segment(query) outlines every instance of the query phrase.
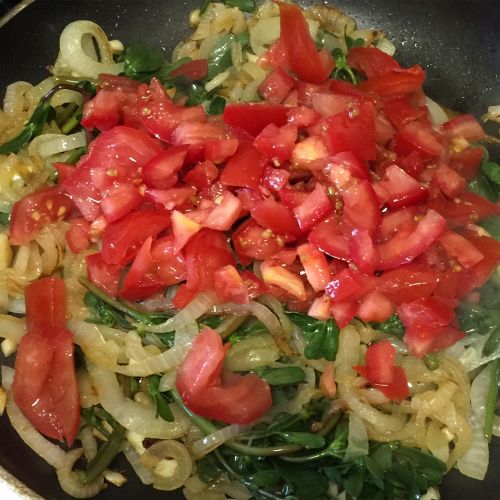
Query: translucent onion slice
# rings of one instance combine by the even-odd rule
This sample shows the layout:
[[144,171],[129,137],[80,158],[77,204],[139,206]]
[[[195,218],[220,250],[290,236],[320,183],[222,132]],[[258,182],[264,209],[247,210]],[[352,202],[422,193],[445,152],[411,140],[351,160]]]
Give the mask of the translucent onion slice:
[[364,455],[368,455],[369,448],[369,444],[367,430],[362,420],[354,414],[349,414],[348,437],[348,443],[343,460],[346,462],[351,460],[356,457]]
[[69,151],[86,146],[86,139],[85,132],[81,131],[70,135],[58,134],[42,134],[33,139],[29,145],[28,152],[30,156],[35,156],[37,155],[44,159],[59,153]]
[[56,468],[57,475],[61,488],[70,496],[81,499],[94,497],[96,495],[104,488],[104,479],[102,475],[97,479],[91,483],[87,484],[83,484],[76,473],[72,470],[75,463],[83,454],[83,449],[80,448],[69,451],[65,456],[64,462],[61,466]]
[[[55,74],[70,74],[75,77],[97,78],[100,73],[120,74],[124,68],[124,63],[115,63],[113,59],[113,52],[111,48],[109,40],[103,30],[95,22],[84,20],[69,23],[60,35],[60,53],[54,67]],[[92,40],[93,38],[98,45],[100,62],[96,57],[96,54],[88,54],[85,49],[89,52],[89,45],[88,40]]]
[[432,124],[435,126],[440,126],[444,123],[449,119],[446,113],[440,105],[436,102],[430,98],[426,96],[425,100],[431,119]]
[[169,405],[176,420],[172,422],[167,422],[156,415],[155,407],[147,407],[133,401],[124,395],[117,381],[116,374],[88,363],[88,369],[93,381],[94,386],[97,391],[101,405],[123,426],[130,431],[147,437],[161,439],[174,439],[182,436],[190,426],[190,420],[173,404]]
[[16,343],[20,343],[19,342],[26,331],[26,327],[25,320],[10,315],[4,314],[0,314],[0,337],[12,340]]
[[483,480],[487,472],[489,463],[489,451],[488,442],[483,434],[482,427],[475,415],[473,414],[468,418],[472,429],[472,441],[470,446],[463,456],[457,461],[457,466],[461,473],[469,477],[479,480]]
[[492,367],[490,363],[477,375],[471,385],[470,397],[471,407],[481,425],[483,424],[486,410],[486,405],[491,376]]
[[224,364],[226,368],[232,371],[249,371],[261,367],[269,365],[278,359],[280,355],[279,350],[272,336],[263,332],[262,334],[249,335],[230,347],[227,353]]
[[24,94],[33,87],[30,83],[23,81],[17,81],[7,86],[5,95],[4,100],[4,104],[3,108],[4,112],[8,115],[14,116],[22,112],[24,108]]
[[203,437],[203,438],[193,442],[191,448],[195,459],[197,460],[203,457],[230,439],[242,432],[242,426],[235,424],[219,429],[213,433]]
[[155,478],[154,474],[152,470],[144,466],[140,461],[140,456],[133,448],[129,448],[123,451],[125,456],[128,461],[143,484],[148,485],[152,484],[154,482]]

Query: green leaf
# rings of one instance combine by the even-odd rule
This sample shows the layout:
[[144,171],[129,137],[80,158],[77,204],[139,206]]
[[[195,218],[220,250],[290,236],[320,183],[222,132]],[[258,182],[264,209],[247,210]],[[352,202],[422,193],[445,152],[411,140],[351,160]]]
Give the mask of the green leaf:
[[260,487],[271,487],[278,484],[280,482],[281,476],[279,472],[275,469],[265,469],[267,470],[262,470],[255,473],[249,476],[248,479],[255,484]]
[[364,469],[360,468],[361,469],[356,469],[352,471],[344,482],[344,486],[348,494],[354,497],[359,496],[363,488],[364,483],[365,473]]
[[347,36],[345,37],[347,48],[349,49],[357,47],[363,47],[366,41],[362,38],[353,39],[352,37]]
[[149,47],[142,43],[134,43],[127,47],[122,54],[121,59],[125,64],[124,74],[132,78],[140,74],[157,72],[165,62],[165,58],[162,53]]
[[196,462],[196,468],[198,475],[203,482],[208,484],[218,479],[223,471],[215,457],[211,454],[207,455],[207,456]]
[[305,373],[303,369],[297,366],[290,366],[282,368],[275,368],[265,367],[257,369],[256,373],[270,385],[288,385],[302,383],[305,379]]
[[492,216],[480,222],[479,225],[486,229],[490,235],[500,242],[500,216]]
[[370,474],[375,485],[380,489],[384,489],[384,470],[380,466],[374,459],[369,456],[365,456],[364,461],[367,470]]
[[500,186],[500,165],[494,162],[488,161],[483,161],[481,165],[482,171],[487,178],[498,186]]
[[283,479],[288,483],[292,484],[294,488],[293,495],[299,499],[310,500],[324,495],[328,489],[328,481],[322,474],[311,468],[303,465],[299,465],[280,462],[276,462],[276,465]]
[[244,12],[251,13],[256,9],[256,2],[253,0],[226,0],[222,3],[224,3],[230,7],[235,7]]
[[164,397],[159,390],[160,376],[158,375],[154,375],[149,377],[148,382],[148,387],[147,391],[149,396],[152,398],[156,405],[156,411],[158,416],[167,421],[170,422],[174,421],[174,417],[169,406],[167,401]]
[[479,170],[477,177],[471,181],[468,186],[469,190],[487,199],[492,202],[496,201],[498,197],[497,191],[495,189],[483,173]]
[[226,33],[217,39],[208,58],[208,79],[212,79],[217,75],[228,69],[232,65],[231,52],[231,44],[237,41],[237,38],[232,34]]
[[210,102],[207,108],[207,113],[211,115],[218,115],[222,114],[224,110],[226,105],[226,101],[223,97],[219,96],[215,96]]
[[314,434],[306,432],[280,432],[278,433],[274,433],[281,436],[285,441],[289,443],[302,445],[306,448],[322,448],[325,444],[325,439],[321,436]]
[[9,225],[10,221],[11,213],[9,212],[0,212],[0,225],[7,226]]
[[405,329],[398,315],[395,312],[391,317],[384,322],[380,323],[373,322],[371,325],[375,330],[381,331],[388,334],[393,335],[399,338],[402,338],[405,332]]

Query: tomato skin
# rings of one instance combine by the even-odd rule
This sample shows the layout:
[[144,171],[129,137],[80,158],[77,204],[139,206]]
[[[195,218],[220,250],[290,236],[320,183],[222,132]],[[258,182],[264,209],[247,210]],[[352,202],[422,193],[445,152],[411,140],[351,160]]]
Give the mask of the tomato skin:
[[49,437],[60,440],[64,439],[71,446],[77,434],[80,418],[80,409],[73,354],[73,336],[66,328],[66,293],[63,280],[56,278],[43,278],[32,283],[25,288],[27,332],[21,340],[16,358],[14,379],[12,389],[14,400],[26,417],[36,429]]
[[390,317],[394,312],[394,307],[391,301],[385,296],[377,290],[374,290],[367,294],[361,301],[356,313],[356,316],[364,322],[372,321],[379,322],[383,322],[390,318]]
[[438,166],[433,175],[432,182],[443,194],[450,198],[454,198],[458,197],[466,190],[467,186],[466,179],[459,175],[455,170],[444,164]]
[[308,241],[313,244],[324,253],[336,258],[347,261],[350,260],[350,256],[349,241],[343,234],[337,218],[333,217],[334,218],[327,218],[312,228],[308,236]]
[[79,253],[87,249],[90,244],[90,225],[86,219],[81,217],[79,218],[75,218],[71,220],[71,226],[66,235],[66,239],[68,246],[73,253]]
[[256,148],[248,144],[243,144],[232,158],[227,162],[222,171],[220,178],[220,182],[224,185],[254,188],[258,187],[259,182],[267,163],[267,161]]
[[427,213],[411,233],[405,234],[401,232],[387,242],[377,246],[380,256],[380,262],[379,269],[384,270],[395,268],[403,264],[411,262],[417,257],[428,249],[441,235],[445,229],[446,225],[446,220],[430,208]]
[[474,266],[484,259],[484,255],[470,242],[464,237],[453,231],[447,230],[442,235],[439,240],[440,243],[451,257],[456,259],[464,268],[468,269]]
[[442,125],[442,129],[447,136],[451,138],[458,136],[463,136],[468,142],[477,142],[482,141],[485,137],[485,133],[482,127],[475,117],[469,114],[464,114],[453,118]]
[[219,170],[216,166],[212,161],[204,161],[194,166],[184,177],[184,181],[200,190],[208,187],[217,180],[219,174]]
[[97,129],[101,131],[107,131],[119,124],[121,117],[122,102],[116,91],[103,89],[97,92],[96,96],[84,105],[83,114],[81,121],[82,126],[89,130]]
[[450,167],[456,171],[468,181],[473,180],[477,175],[478,169],[482,160],[483,155],[483,151],[481,147],[470,147],[458,153],[453,154],[450,159],[449,162]]
[[298,238],[302,233],[292,211],[283,205],[277,202],[272,198],[268,198],[257,204],[251,209],[252,218],[261,226],[271,229],[273,233],[284,236],[289,241]]
[[332,212],[332,205],[327,195],[323,186],[319,183],[317,183],[313,191],[307,195],[303,202],[296,206],[293,210],[294,213],[300,228],[304,232],[310,229]]
[[384,113],[392,124],[399,131],[403,129],[408,123],[415,121],[423,121],[428,120],[428,110],[426,106],[418,107],[414,107],[410,105],[406,97],[397,97],[399,98],[388,99],[384,104]]
[[103,258],[101,252],[97,252],[86,257],[86,262],[88,279],[97,286],[102,289],[111,296],[115,298],[118,294],[119,288],[119,281],[122,269],[123,268],[119,265],[107,263]]
[[100,206],[105,218],[109,222],[113,222],[120,219],[141,205],[144,199],[135,186],[123,183],[114,186],[107,190],[106,193],[101,201]]
[[395,151],[399,156],[406,156],[416,151],[425,159],[431,159],[440,155],[443,149],[441,145],[434,136],[431,129],[427,128],[416,122],[411,122],[404,127],[396,136]]
[[377,77],[373,78],[361,83],[358,87],[363,91],[377,94],[381,97],[386,99],[403,96],[419,90],[425,79],[425,72],[418,64],[410,68],[402,70],[394,70]]
[[250,300],[248,290],[242,277],[233,265],[227,265],[215,271],[214,276],[214,287],[217,294],[222,300],[224,303],[229,302],[239,304],[248,304]]
[[260,378],[253,374],[241,376],[230,373],[221,373],[227,346],[223,346],[222,341],[219,334],[210,328],[205,328],[197,337],[178,370],[176,386],[186,406],[198,415],[232,424],[236,423],[243,424],[250,423],[263,415],[272,405],[270,389],[267,383]]
[[377,279],[377,289],[389,298],[394,304],[399,304],[412,301],[424,297],[429,297],[438,286],[440,276],[438,272],[425,266],[412,263],[404,265],[394,269],[383,272]]
[[349,250],[352,262],[365,274],[372,274],[377,268],[379,260],[380,259],[371,237],[367,230],[353,229],[349,238]]
[[401,69],[400,66],[394,58],[377,48],[373,47],[368,48],[362,47],[355,47],[348,50],[347,60],[349,65],[364,74],[369,79],[381,76],[391,71]]
[[233,103],[226,106],[223,113],[223,119],[226,124],[236,129],[241,129],[254,138],[268,125],[272,123],[278,127],[284,126],[287,122],[287,116],[290,109],[288,106],[280,105],[272,105],[256,103],[246,104]]
[[170,76],[174,77],[183,76],[188,79],[194,81],[202,80],[207,75],[208,69],[208,63],[207,59],[196,59],[187,62],[173,71]]
[[142,168],[142,177],[146,185],[151,188],[162,189],[168,189],[176,185],[177,177],[173,175],[178,172],[183,165],[188,151],[188,146],[176,146],[163,151],[149,160]]
[[260,85],[258,89],[260,95],[270,104],[279,104],[284,100],[291,90],[295,87],[296,83],[295,79],[286,73],[282,68],[278,67],[270,73],[264,81]]
[[280,39],[288,55],[288,59],[291,69],[302,81],[314,83],[322,83],[329,77],[335,66],[331,56],[323,57],[318,54],[315,44],[310,35],[307,23],[300,7],[295,5],[279,2],[280,18]]
[[297,247],[297,252],[306,274],[307,279],[314,291],[318,292],[323,290],[330,281],[331,279],[331,271],[326,258],[325,255],[314,246],[308,243],[306,243]]
[[368,101],[360,103],[354,107],[355,111],[350,110],[346,110],[327,119],[328,128],[327,135],[327,144],[331,154],[335,154],[348,151],[352,152],[361,160],[376,160],[376,141],[375,118],[375,112],[373,104]]
[[53,187],[44,188],[18,201],[13,206],[9,226],[8,234],[9,242],[14,245],[23,245],[28,243],[35,238],[42,228],[46,225],[59,220],[63,220],[68,216],[73,204],[70,198],[63,193],[57,185]]
[[444,349],[454,344],[458,341],[464,338],[465,334],[457,329],[449,327],[444,327],[432,335],[425,335],[420,331],[416,329],[406,329],[403,339],[411,354],[418,358],[422,358],[426,354]]
[[171,225],[170,215],[163,211],[145,210],[132,212],[125,218],[109,224],[104,231],[102,239],[102,257],[106,263],[122,266],[133,258],[144,241],[150,236],[156,237],[162,231]]
[[291,158],[297,137],[297,127],[293,125],[289,124],[279,128],[272,124],[268,124],[256,138],[253,144],[256,149],[265,157],[276,165],[280,165]]

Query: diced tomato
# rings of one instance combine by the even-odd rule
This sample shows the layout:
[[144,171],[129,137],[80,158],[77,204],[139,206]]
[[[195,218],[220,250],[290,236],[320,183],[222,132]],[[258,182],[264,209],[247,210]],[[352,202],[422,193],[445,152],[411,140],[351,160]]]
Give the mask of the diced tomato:
[[323,252],[333,257],[344,260],[350,260],[349,240],[343,235],[337,218],[328,218],[313,227],[309,235],[307,240]]
[[389,241],[378,246],[380,261],[379,269],[383,270],[395,268],[403,264],[411,262],[418,256],[424,252],[440,237],[444,230],[446,225],[445,219],[430,208],[422,220],[420,220],[414,230],[410,233],[406,235],[398,234]]
[[394,70],[373,78],[361,83],[358,87],[363,91],[377,94],[381,97],[386,99],[403,96],[419,90],[425,79],[425,72],[418,64],[410,68],[402,70]]
[[201,230],[202,225],[188,216],[179,211],[174,210],[172,214],[172,229],[175,241],[175,252],[178,253],[197,232]]
[[292,70],[302,81],[314,83],[322,83],[329,77],[335,66],[334,62],[329,54],[325,57],[320,55],[316,49],[315,43],[310,34],[307,23],[300,7],[296,5],[279,2],[280,16],[280,38],[287,54],[289,63]]
[[360,277],[358,276],[356,272],[348,268],[341,271],[326,285],[325,290],[328,297],[333,301],[338,302],[342,302],[346,300],[350,300],[361,288],[361,284],[359,282]]
[[402,69],[394,58],[377,48],[373,47],[368,48],[364,47],[354,47],[349,50],[347,57],[347,61],[350,66],[364,74],[369,79],[379,77],[391,71]]
[[164,190],[158,189],[150,189],[146,190],[145,195],[146,198],[164,206],[167,210],[171,210],[179,206],[186,204],[196,193],[196,189],[190,186],[186,186],[182,187],[178,187]]
[[413,177],[418,179],[425,166],[423,159],[421,155],[418,151],[414,150],[409,155],[405,156],[400,156],[397,161],[399,166],[409,174]]
[[434,136],[432,130],[424,127],[420,124],[416,122],[411,122],[404,127],[396,136],[395,151],[400,156],[406,156],[416,151],[425,159],[435,158],[441,154],[443,149],[441,145]]
[[57,180],[58,184],[60,184],[74,171],[75,167],[74,165],[60,162],[55,162],[53,165],[54,167],[57,171]]
[[187,284],[183,282],[179,287],[172,301],[173,306],[178,309],[182,309],[186,307],[199,293],[197,289],[192,289],[188,288]]
[[395,309],[393,304],[388,298],[378,291],[374,290],[367,295],[362,299],[357,311],[356,316],[364,322],[372,321],[379,322],[384,322],[393,314]]
[[212,141],[207,142],[204,146],[205,160],[211,161],[218,164],[221,163],[229,158],[234,155],[238,148],[239,143],[238,139],[232,138],[224,139]]
[[22,245],[27,244],[37,236],[44,226],[53,222],[64,220],[68,215],[73,206],[71,199],[62,192],[58,186],[55,186],[42,189],[14,203],[11,213],[8,234],[9,242],[13,245]]
[[267,166],[264,171],[261,181],[263,185],[272,190],[278,191],[285,187],[288,182],[290,175],[288,171],[284,169]]
[[228,231],[240,216],[242,207],[241,201],[229,191],[224,191],[220,198],[216,198],[216,206],[212,209],[203,223],[204,227],[221,231]]
[[70,249],[74,254],[79,253],[88,248],[90,244],[90,225],[86,219],[81,217],[79,218],[75,218],[71,220],[71,226],[66,235],[66,240]]
[[441,236],[439,240],[440,243],[451,257],[456,259],[463,267],[467,269],[472,267],[484,259],[484,255],[471,243],[467,239],[453,231],[447,230]]
[[283,236],[288,240],[294,239],[301,235],[302,233],[292,211],[285,206],[277,202],[272,198],[268,198],[263,201],[255,205],[251,210],[252,217],[259,225],[269,229],[275,234]]
[[290,268],[295,261],[297,257],[298,253],[296,248],[285,247],[275,254],[272,255],[269,260],[284,266],[289,266]]
[[382,204],[387,206],[392,209],[402,208],[413,205],[417,205],[426,201],[428,194],[428,190],[412,177],[396,165],[390,165],[386,170],[386,175],[384,180],[380,181],[376,184],[378,197]]
[[457,116],[446,122],[442,126],[444,133],[450,138],[458,136],[461,136],[470,142],[477,142],[482,141],[485,137],[485,133],[482,127],[475,117],[469,114],[465,114]]
[[207,59],[195,59],[187,62],[173,71],[170,76],[175,78],[176,77],[182,76],[192,81],[196,81],[204,79],[207,75],[208,69],[208,63]]
[[308,282],[316,292],[322,291],[331,280],[331,272],[326,256],[313,245],[306,243],[297,247],[297,252],[305,271]]
[[220,335],[215,331],[206,327],[196,338],[192,347],[187,354],[179,368],[176,380],[176,386],[185,404],[197,415],[225,422],[231,424],[247,424],[263,416],[272,404],[270,388],[267,383],[254,374],[248,374],[243,376],[221,372],[227,349],[223,345]]
[[128,262],[133,258],[144,241],[150,236],[156,237],[163,230],[170,227],[171,223],[169,215],[162,211],[141,210],[129,214],[126,218],[109,224],[104,231],[102,239],[102,257],[104,261],[110,264],[123,265]]
[[103,89],[97,92],[96,96],[84,105],[83,113],[81,121],[82,126],[89,130],[97,129],[101,131],[105,131],[109,130],[120,123],[122,115],[122,100],[116,91]]
[[312,109],[306,106],[292,107],[288,113],[288,122],[293,125],[300,128],[303,127],[308,127],[316,123],[320,117],[319,113],[316,112]]
[[240,274],[248,291],[249,297],[252,300],[259,296],[268,292],[268,289],[264,282],[253,273],[251,271],[244,269]]
[[220,181],[223,185],[256,188],[258,185],[267,163],[266,159],[256,148],[249,144],[242,144],[234,156],[226,164],[223,169],[220,177]]
[[264,261],[261,265],[262,278],[266,285],[274,285],[279,287],[296,297],[303,302],[307,299],[307,295],[304,284],[301,278],[296,274],[283,267],[274,264],[268,261]]
[[280,38],[271,44],[269,49],[259,56],[257,63],[264,68],[281,68],[286,71],[290,71],[291,70],[289,58],[282,39]]
[[378,146],[384,147],[395,137],[396,131],[389,121],[381,114],[379,112],[376,116],[375,121],[376,141]]
[[383,240],[387,239],[394,235],[401,227],[413,226],[415,222],[415,218],[417,215],[417,207],[410,207],[390,212],[383,215],[380,227],[380,235]]
[[319,222],[325,218],[328,214],[332,212],[332,205],[327,195],[323,186],[319,183],[317,183],[314,189],[305,199],[300,205],[296,206],[293,210],[301,231],[307,231]]
[[226,124],[234,128],[243,130],[255,138],[265,127],[271,123],[279,127],[284,126],[287,122],[287,116],[290,109],[288,106],[280,105],[273,105],[256,103],[244,104],[235,103],[226,105],[223,115],[223,119]]
[[377,268],[379,260],[379,256],[372,239],[367,230],[353,229],[349,238],[349,251],[352,262],[365,274],[372,274]]
[[463,332],[451,327],[444,327],[431,335],[426,335],[421,331],[413,329],[407,329],[403,338],[404,341],[412,355],[418,358],[422,358],[426,354],[444,349],[454,344],[466,336]]
[[215,271],[214,276],[214,289],[223,302],[230,302],[238,304],[248,304],[250,299],[248,290],[243,279],[233,265],[227,265]]
[[457,171],[462,176],[469,181],[473,179],[477,176],[478,169],[483,157],[483,149],[480,147],[469,147],[451,156],[449,162],[450,167]]
[[355,302],[335,302],[330,304],[330,311],[336,322],[339,328],[341,329],[348,325],[352,320],[355,316],[359,305]]
[[151,188],[162,189],[168,189],[174,186],[178,180],[176,174],[183,165],[188,151],[188,146],[176,146],[163,151],[148,161],[142,168],[142,177],[146,185]]
[[102,253],[98,252],[90,255],[86,257],[87,274],[90,281],[110,295],[115,298],[118,294],[119,286],[119,281],[122,269],[121,265],[107,263],[103,258]]
[[463,193],[460,199],[456,198],[451,200],[438,197],[430,202],[429,206],[445,218],[450,227],[460,227],[465,226],[471,223],[475,223],[487,217],[500,214],[500,209],[497,205],[478,195],[468,191]]
[[427,120],[428,114],[428,110],[426,106],[418,107],[414,107],[410,105],[407,98],[403,97],[399,97],[397,98],[389,99],[384,104],[384,113],[397,130],[401,130],[409,123],[415,121],[420,121],[423,119]]
[[155,273],[164,286],[166,286],[181,282],[186,278],[187,274],[185,259],[181,252],[175,252],[175,240],[173,235],[168,235],[153,241],[151,249],[151,257],[156,268]]
[[25,289],[27,333],[21,338],[15,364],[15,371],[12,389],[14,401],[32,425],[40,432],[53,439],[64,440],[71,446],[76,436],[80,420],[80,406],[75,369],[73,336],[66,327],[66,293],[63,279],[50,277],[37,280],[28,285]]
[[297,137],[297,127],[293,125],[288,124],[280,128],[277,127],[273,124],[268,124],[256,138],[253,144],[256,149],[265,157],[277,165],[279,165],[290,159]]
[[319,136],[309,136],[295,144],[292,152],[291,159],[292,164],[308,169],[311,164],[317,160],[319,160],[329,157],[329,152],[325,140]]
[[295,79],[286,73],[282,68],[278,67],[270,73],[264,81],[260,85],[258,89],[261,96],[270,104],[280,104],[285,98],[291,90],[295,87],[296,83]]
[[278,252],[283,246],[283,240],[279,237],[273,234],[270,230],[259,225],[252,219],[248,219],[234,232],[232,237],[233,243],[238,254],[255,259],[262,260],[270,257]]
[[406,302],[411,302],[416,299],[429,297],[438,286],[439,276],[438,272],[425,266],[414,264],[407,264],[394,269],[383,272],[377,279],[377,289],[381,292],[397,305]]
[[312,107],[317,113],[326,118],[352,109],[356,109],[362,101],[357,97],[352,96],[339,93],[335,93],[330,90],[319,90],[312,93],[310,98]]
[[455,198],[461,195],[467,189],[467,183],[465,179],[454,170],[445,164],[441,164],[434,172],[432,179],[433,184],[444,194],[450,198]]
[[327,119],[328,128],[326,137],[328,146],[331,154],[349,151],[353,152],[360,160],[372,160],[376,159],[376,142],[375,119],[375,113],[373,103],[366,101],[358,104],[351,109],[342,112]]
[[225,266],[230,265],[236,266],[235,260],[232,252],[225,235],[221,232],[203,228],[192,237],[188,242],[186,246],[185,255],[187,271],[187,284],[190,289],[195,289],[199,291],[204,291],[213,289],[215,271]]
[[320,320],[325,321],[330,318],[330,302],[327,296],[323,294],[323,296],[318,297],[314,300],[307,313],[310,316]]
[[108,222],[113,222],[120,219],[141,205],[144,199],[136,187],[131,184],[122,183],[114,186],[107,190],[100,204],[104,216]]
[[414,301],[408,303],[404,303],[398,306],[397,312],[402,322],[406,328],[421,331],[426,335],[430,335],[449,325],[454,318],[454,310],[458,301],[451,299],[445,299],[437,297],[430,297],[428,298],[420,298]]
[[184,177],[184,181],[200,190],[208,187],[218,178],[219,174],[219,170],[213,162],[209,161],[206,161],[199,163],[188,172]]

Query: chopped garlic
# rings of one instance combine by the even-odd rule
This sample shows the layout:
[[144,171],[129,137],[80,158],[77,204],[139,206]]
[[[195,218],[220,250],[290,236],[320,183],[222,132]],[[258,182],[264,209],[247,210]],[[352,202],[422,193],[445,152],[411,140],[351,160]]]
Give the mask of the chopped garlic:
[[165,478],[171,477],[173,476],[178,465],[176,460],[170,459],[161,459],[156,465],[153,470],[158,475]]
[[126,483],[127,482],[127,478],[125,476],[118,472],[110,470],[105,470],[103,475],[104,475],[105,480],[114,485],[119,487]]
[[10,339],[4,339],[1,343],[1,349],[4,356],[7,357],[16,352],[17,348],[17,343]]

